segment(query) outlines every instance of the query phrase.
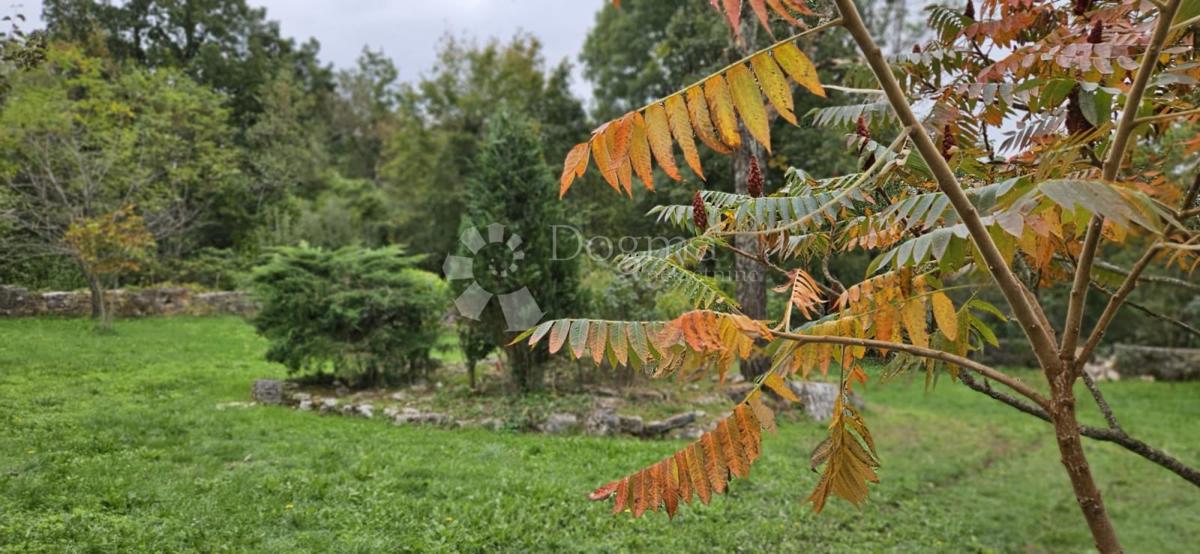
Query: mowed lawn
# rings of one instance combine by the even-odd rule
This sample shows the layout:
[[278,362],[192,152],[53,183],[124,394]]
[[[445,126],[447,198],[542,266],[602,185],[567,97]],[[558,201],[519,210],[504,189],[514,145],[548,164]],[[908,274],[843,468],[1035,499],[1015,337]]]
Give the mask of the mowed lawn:
[[[610,515],[607,503],[589,503],[584,496],[595,486],[672,452],[682,443],[394,427],[380,420],[327,417],[275,407],[217,408],[222,402],[245,401],[254,378],[284,376],[283,368],[261,361],[265,345],[241,320],[175,318],[118,322],[116,336],[94,336],[87,321],[34,319],[0,321],[0,552],[172,552],[621,551],[932,552],[1084,552],[1092,546],[1057,457],[1049,427],[944,379],[928,393],[921,377],[868,388],[866,417],[880,445],[882,481],[862,508],[833,499],[823,514],[813,515],[804,500],[817,477],[807,466],[808,453],[824,432],[818,423],[791,423],[765,440],[763,457],[747,480],[734,482],[731,494],[703,507],[684,508],[674,522],[657,513],[636,521]],[[1130,552],[1195,552],[1200,542],[1200,489],[1116,447],[1090,442],[1087,450],[1122,539]],[[1200,458],[1200,384],[1123,382],[1103,385],[1126,427],[1194,465]]]

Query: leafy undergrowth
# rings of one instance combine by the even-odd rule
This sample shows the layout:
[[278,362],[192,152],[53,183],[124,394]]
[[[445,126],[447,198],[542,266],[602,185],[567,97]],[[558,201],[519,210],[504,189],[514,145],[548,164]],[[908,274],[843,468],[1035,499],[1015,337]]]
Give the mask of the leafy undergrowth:
[[[1048,426],[944,380],[927,394],[922,379],[867,387],[867,413],[882,456],[881,482],[861,509],[835,500],[817,517],[803,500],[818,476],[807,468],[807,452],[824,434],[818,423],[787,423],[777,435],[764,437],[763,456],[748,479],[734,481],[730,496],[682,510],[673,523],[660,515],[634,520],[609,515],[609,506],[584,499],[594,487],[660,458],[681,443],[398,427],[356,418],[322,418],[281,408],[217,408],[218,404],[245,399],[252,378],[283,375],[283,369],[261,361],[264,344],[238,319],[174,319],[119,322],[116,336],[94,336],[87,321],[0,320],[0,551],[340,551],[726,551],[742,549],[793,551],[1086,551],[1091,543],[1058,462]],[[1088,452],[1126,548],[1139,552],[1186,551],[1200,526],[1200,492],[1175,476],[1111,446],[1088,443]],[[1199,384],[1124,382],[1104,385],[1125,426],[1186,460],[1200,459]]]

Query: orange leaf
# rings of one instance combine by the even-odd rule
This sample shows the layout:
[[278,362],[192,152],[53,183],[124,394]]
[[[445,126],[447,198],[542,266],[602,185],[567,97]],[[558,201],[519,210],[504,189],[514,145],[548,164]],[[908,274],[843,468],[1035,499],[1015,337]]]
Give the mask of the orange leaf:
[[632,123],[634,111],[626,114],[619,119],[615,120],[610,128],[610,141],[609,145],[610,163],[613,168],[618,168],[625,160],[629,152],[630,139],[632,132]]
[[719,153],[726,154],[731,151],[718,137],[706,99],[703,87],[698,85],[685,90],[687,106],[693,130],[703,143],[711,149]]
[[794,26],[800,26],[803,24],[797,19],[782,5],[781,0],[766,0],[767,2],[777,15],[784,19]]
[[751,8],[763,27],[774,39],[774,34],[771,29],[767,9],[764,0],[750,0]]
[[724,12],[735,35],[740,36],[740,26],[741,0],[723,0]]
[[646,132],[646,123],[641,113],[636,113],[633,119],[630,148],[630,158],[633,170],[642,181],[647,189],[653,190],[653,172],[651,162],[651,155]]
[[655,103],[646,108],[645,116],[648,141],[655,158],[666,174],[676,181],[681,179],[674,157],[672,146],[671,133],[667,114],[662,105]]
[[702,436],[700,443],[704,451],[705,463],[705,470],[713,491],[718,494],[723,494],[725,490],[727,467],[721,455],[720,448],[717,443],[716,436],[711,432]]
[[711,496],[711,487],[703,468],[704,464],[699,442],[691,444],[686,450],[689,474],[690,479],[698,497],[705,506],[710,502]]
[[592,138],[590,150],[597,167],[605,180],[614,190],[621,191],[616,172],[612,166],[608,146],[608,132],[607,127],[597,132]]
[[586,142],[575,145],[569,152],[564,163],[563,171],[560,177],[560,198],[563,197],[569,188],[576,176],[581,175],[586,170],[589,153],[589,143]]

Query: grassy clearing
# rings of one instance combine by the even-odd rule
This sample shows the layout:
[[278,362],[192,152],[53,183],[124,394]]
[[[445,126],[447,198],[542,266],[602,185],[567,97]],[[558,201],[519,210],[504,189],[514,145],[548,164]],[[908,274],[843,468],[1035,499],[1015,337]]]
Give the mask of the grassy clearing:
[[[119,322],[117,336],[93,336],[84,320],[0,320],[0,522],[0,551],[310,551],[333,552],[514,550],[519,551],[729,551],[734,549],[831,552],[854,551],[1087,551],[1090,541],[1058,462],[1048,426],[946,381],[927,394],[919,380],[869,389],[867,417],[880,443],[884,479],[861,509],[836,500],[818,517],[803,502],[816,477],[806,466],[807,451],[822,435],[821,425],[797,422],[766,438],[763,457],[749,480],[734,483],[732,497],[687,510],[673,522],[655,514],[637,521],[609,515],[606,506],[587,503],[583,495],[598,484],[669,453],[678,443],[393,427],[378,421],[320,416],[277,408],[217,408],[220,403],[245,400],[253,378],[283,375],[283,369],[260,360],[265,345],[239,320],[174,318]],[[1171,474],[1111,446],[1088,443],[1088,450],[1123,541],[1131,552],[1189,551],[1200,533],[1200,492]],[[1126,427],[1187,460],[1200,459],[1199,384],[1124,382],[1105,386]]]

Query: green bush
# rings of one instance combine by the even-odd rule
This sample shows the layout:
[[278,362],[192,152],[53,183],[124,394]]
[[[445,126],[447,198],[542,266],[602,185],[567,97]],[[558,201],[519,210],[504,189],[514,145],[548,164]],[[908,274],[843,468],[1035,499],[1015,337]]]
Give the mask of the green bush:
[[262,306],[254,321],[257,331],[271,342],[266,358],[284,364],[291,373],[314,377],[337,376],[358,387],[410,381],[432,370],[431,352],[441,329],[440,319],[448,305],[448,287],[437,275],[412,267],[420,261],[420,256],[406,256],[400,247],[373,249],[348,247],[332,251],[302,246],[278,249],[266,264],[252,271],[252,287]]

